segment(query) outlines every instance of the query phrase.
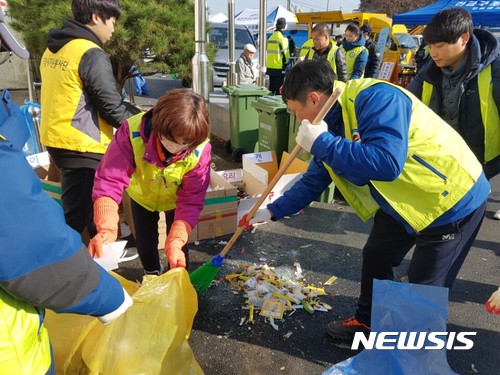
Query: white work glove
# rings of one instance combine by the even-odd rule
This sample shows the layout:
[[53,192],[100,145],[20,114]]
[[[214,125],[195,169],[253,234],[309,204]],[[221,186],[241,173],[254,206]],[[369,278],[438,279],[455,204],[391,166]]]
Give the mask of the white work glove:
[[254,225],[254,224],[266,222],[266,221],[271,220],[271,212],[266,208],[264,209],[258,209],[254,216],[249,222],[250,225]]
[[259,209],[251,220],[248,220],[248,214],[244,214],[240,220],[238,224],[239,227],[244,227],[248,230],[251,230],[253,225],[258,223],[262,223],[271,219],[272,215],[271,211],[267,209]]
[[115,310],[105,315],[98,317],[99,321],[105,325],[108,324],[119,317],[121,315],[133,304],[133,300],[132,299],[129,295],[126,290],[122,288],[123,290],[124,296],[124,300],[122,304]]
[[305,151],[311,152],[312,147],[317,137],[323,133],[328,131],[328,125],[322,120],[320,124],[316,125],[311,124],[308,120],[303,120],[300,125],[298,133],[296,137],[296,143],[302,147]]
[[488,300],[485,305],[488,312],[491,313],[500,314],[500,286],[497,291],[494,292]]

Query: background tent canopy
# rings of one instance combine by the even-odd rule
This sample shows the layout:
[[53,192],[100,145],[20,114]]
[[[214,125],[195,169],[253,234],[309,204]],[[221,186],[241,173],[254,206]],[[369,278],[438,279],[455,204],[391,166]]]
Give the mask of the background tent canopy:
[[454,7],[459,7],[467,9],[472,15],[474,26],[500,26],[500,1],[496,0],[468,1],[446,0],[441,0],[429,5],[409,12],[396,15],[393,18],[393,24],[420,25],[426,25],[436,13],[444,9]]

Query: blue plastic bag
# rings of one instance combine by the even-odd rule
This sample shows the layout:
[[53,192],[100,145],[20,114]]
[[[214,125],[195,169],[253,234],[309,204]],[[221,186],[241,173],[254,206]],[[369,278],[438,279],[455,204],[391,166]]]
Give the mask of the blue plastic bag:
[[[447,332],[447,318],[448,288],[405,283],[398,283],[391,281],[374,279],[371,326],[372,332]],[[339,375],[343,374],[356,375],[368,374],[379,375],[393,375],[408,374],[429,375],[433,374],[446,375],[457,374],[447,365],[446,346],[442,349],[434,350],[425,349],[409,350],[390,349],[392,350],[366,349],[357,355],[337,364],[322,373],[325,375]]]

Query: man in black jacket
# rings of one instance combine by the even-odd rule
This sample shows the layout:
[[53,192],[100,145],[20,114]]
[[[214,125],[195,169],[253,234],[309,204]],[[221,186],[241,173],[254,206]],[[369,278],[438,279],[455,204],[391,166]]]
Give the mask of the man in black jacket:
[[[487,178],[491,179],[500,172],[500,44],[493,34],[485,30],[473,28],[472,17],[468,11],[462,8],[449,8],[439,12],[430,20],[423,33],[424,40],[429,50],[430,60],[419,71],[407,88],[411,92],[426,104],[461,135],[482,164]],[[500,210],[494,214],[494,218],[500,220]]]
[[368,57],[368,61],[365,68],[364,74],[364,78],[378,78],[379,69],[381,60],[380,52],[377,44],[371,39],[372,28],[369,24],[364,24],[360,29],[365,39],[365,46],[368,50],[369,55]]
[[42,57],[40,67],[42,79],[41,98],[42,115],[41,126],[41,141],[45,145],[52,159],[61,172],[62,202],[67,224],[80,233],[88,229],[90,237],[94,236],[92,191],[95,171],[113,135],[113,128],[118,128],[123,121],[131,115],[117,90],[112,67],[108,54],[103,50],[104,44],[110,39],[114,29],[114,25],[121,13],[121,8],[118,0],[72,0],[73,19],[64,20],[62,29],[51,29],[48,35],[48,47]]

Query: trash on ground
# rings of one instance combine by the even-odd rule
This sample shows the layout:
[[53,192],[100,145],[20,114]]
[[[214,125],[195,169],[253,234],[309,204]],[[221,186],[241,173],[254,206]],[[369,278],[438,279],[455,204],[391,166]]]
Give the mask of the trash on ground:
[[[239,272],[227,275],[225,279],[230,283],[233,290],[243,291],[245,299],[245,304],[242,308],[248,311],[248,319],[242,317],[240,325],[244,324],[255,323],[254,311],[259,311],[259,316],[264,316],[269,323],[277,330],[279,329],[278,325],[276,321],[284,322],[284,318],[293,314],[297,310],[303,309],[312,315],[315,311],[324,312],[330,311],[333,307],[321,301],[318,297],[326,295],[324,289],[305,284],[301,281],[294,281],[287,277],[278,276],[275,272],[273,268],[264,263],[259,265],[255,264],[245,264]],[[293,273],[300,279],[303,279],[302,270],[299,263],[297,261],[294,265],[297,271]]]

